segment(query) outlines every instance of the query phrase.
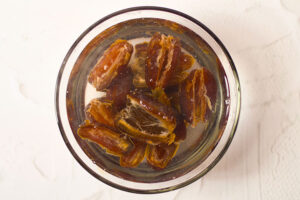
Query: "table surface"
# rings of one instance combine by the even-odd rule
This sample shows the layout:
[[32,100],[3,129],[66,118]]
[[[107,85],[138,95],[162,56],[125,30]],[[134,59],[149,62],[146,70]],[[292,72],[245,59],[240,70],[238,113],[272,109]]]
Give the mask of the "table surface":
[[[86,2],[82,1],[41,1],[37,0],[17,1],[3,0],[0,4],[0,22],[1,26],[0,37],[0,88],[2,95],[0,106],[1,135],[0,144],[0,199],[63,199],[81,200],[150,199],[227,199],[236,200],[247,199],[251,200],[274,199],[300,199],[300,71],[300,0],[247,0],[243,1],[233,0],[220,1],[174,0],[157,1],[153,0],[103,1],[95,0]],[[119,191],[100,182],[85,171],[75,160],[66,148],[58,129],[54,109],[54,91],[57,74],[63,59],[71,45],[85,29],[99,19],[114,11],[129,7],[142,5],[152,5],[168,7],[187,13],[207,25],[225,44],[232,56],[239,74],[242,88],[242,108],[240,120],[236,135],[228,151],[216,167],[200,180],[184,188],[171,192],[154,195],[140,195]]]

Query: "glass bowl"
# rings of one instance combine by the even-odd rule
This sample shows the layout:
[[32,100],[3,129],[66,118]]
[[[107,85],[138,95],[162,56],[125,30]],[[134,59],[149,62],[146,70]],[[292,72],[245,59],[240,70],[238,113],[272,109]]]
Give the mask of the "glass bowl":
[[[122,190],[138,193],[156,193],[174,190],[190,184],[204,175],[217,164],[228,148],[233,138],[238,122],[240,110],[240,87],[237,72],[231,57],[225,47],[215,34],[199,21],[183,13],[170,9],[158,7],[133,7],[110,14],[98,21],[81,34],[72,46],[64,59],[57,78],[55,103],[58,123],[62,136],[69,150],[82,167],[96,178],[109,185]],[[87,83],[87,76],[97,59],[112,42],[119,38],[126,39],[134,43],[140,38],[149,39],[153,33],[158,32],[172,35],[180,39],[183,49],[194,56],[196,60],[195,68],[202,66],[209,70],[213,75],[216,81],[217,93],[215,100],[215,108],[206,123],[200,125],[193,129],[189,128],[186,140],[182,143],[176,155],[165,169],[157,170],[150,167],[144,162],[136,168],[125,168],[119,166],[118,158],[107,154],[94,143],[81,139],[76,133],[77,128],[85,119],[84,108],[90,99],[102,95],[93,90]]]

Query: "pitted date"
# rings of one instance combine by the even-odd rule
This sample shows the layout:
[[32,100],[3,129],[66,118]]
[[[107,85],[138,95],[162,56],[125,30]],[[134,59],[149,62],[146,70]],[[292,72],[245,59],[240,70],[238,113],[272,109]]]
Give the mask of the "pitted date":
[[176,114],[175,110],[170,107],[163,104],[155,100],[150,96],[145,95],[137,92],[133,92],[127,95],[128,101],[127,107],[123,109],[118,116],[115,123],[118,129],[123,132],[138,140],[140,140],[150,144],[154,144],[165,143],[171,144],[174,140],[175,136],[173,132],[176,126]]
[[192,56],[185,53],[181,52],[179,56],[179,60],[173,74],[171,79],[169,81],[168,86],[175,86],[179,84],[186,79],[189,74],[189,73],[186,71],[192,67],[195,61],[195,60]]
[[84,139],[87,139],[97,144],[108,153],[117,156],[121,156],[127,152],[132,147],[132,143],[127,139],[121,136],[121,134],[117,132],[103,126],[99,126],[91,123],[87,120],[85,123],[78,128],[77,132],[80,137]]
[[179,147],[179,144],[177,143],[173,143],[169,145],[167,144],[153,145],[149,145],[148,150],[147,148],[146,156],[148,164],[149,164],[155,168],[162,169],[166,167],[170,161],[175,155]]
[[114,127],[114,113],[113,109],[112,102],[105,100],[107,99],[102,98],[100,99],[95,99],[91,100],[89,104],[86,107],[85,111],[87,119],[89,119],[91,122],[101,124],[99,125],[104,125],[108,127]]
[[125,107],[126,105],[127,95],[132,88],[132,81],[133,77],[131,69],[129,67],[124,69],[116,76],[116,77],[112,82],[108,88],[106,94],[107,99],[111,100],[113,103],[113,104],[117,111],[119,111]]
[[199,69],[196,69],[191,72],[184,82],[183,81],[180,87],[180,108],[183,115],[183,116],[187,122],[191,124],[192,127],[195,127],[199,121],[203,121],[205,120],[206,108],[207,104],[206,103],[207,100],[206,95],[206,88],[204,82],[204,69],[203,68]]
[[215,107],[217,94],[217,84],[215,79],[213,75],[209,70],[205,69],[204,70],[204,83],[206,88],[207,106],[209,109],[207,113],[206,111],[206,117],[208,117],[209,113],[213,112]]
[[132,168],[137,166],[144,160],[147,144],[143,142],[133,139],[130,140],[133,142],[134,147],[128,152],[124,154],[120,157],[120,165],[124,167]]
[[145,73],[145,79],[148,86],[153,89],[157,87],[164,88],[168,86],[169,81],[172,77],[178,63],[179,57],[181,53],[181,46],[179,40],[170,35],[168,36],[159,33],[155,33],[151,39],[148,46]]
[[149,43],[146,42],[142,43],[135,45],[135,53],[131,67],[132,71],[134,75],[133,81],[133,85],[137,88],[147,88],[147,85],[145,79],[145,69],[147,54],[147,50],[148,44]]
[[133,49],[132,45],[125,40],[116,40],[104,53],[104,54],[98,61],[94,67],[89,75],[88,80],[98,91],[101,91],[107,88],[118,74],[120,69],[121,71],[123,67],[127,67],[127,65],[130,59]]

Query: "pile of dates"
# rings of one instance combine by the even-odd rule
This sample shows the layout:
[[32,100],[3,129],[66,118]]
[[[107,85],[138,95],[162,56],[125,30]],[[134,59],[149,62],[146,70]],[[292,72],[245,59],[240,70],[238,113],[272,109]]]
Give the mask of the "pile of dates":
[[[195,127],[198,123],[206,121],[207,110],[212,110],[212,103],[210,95],[215,95],[216,88],[206,87],[213,78],[211,73],[203,68],[191,69],[194,63],[194,58],[182,51],[180,41],[175,37],[158,33],[154,33],[150,41],[138,44],[134,47],[126,40],[117,40],[108,48],[97,62],[89,74],[88,81],[98,91],[107,93],[104,97],[91,100],[85,109],[86,120],[78,129],[78,134],[81,138],[89,140],[97,144],[108,153],[120,157],[120,165],[124,167],[136,167],[146,158],[148,164],[155,169],[165,168],[176,153],[180,144],[186,137],[186,130],[187,126]],[[213,92],[207,90],[214,90]]]

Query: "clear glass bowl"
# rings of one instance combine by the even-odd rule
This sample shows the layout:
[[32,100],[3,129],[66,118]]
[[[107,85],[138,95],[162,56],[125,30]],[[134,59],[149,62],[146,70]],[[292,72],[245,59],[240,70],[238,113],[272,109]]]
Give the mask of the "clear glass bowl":
[[[240,88],[238,76],[233,62],[226,48],[213,32],[200,22],[189,16],[174,10],[158,7],[133,7],[110,14],[89,27],[74,43],[65,57],[58,75],[56,89],[56,109],[58,124],[63,138],[67,146],[74,157],[80,164],[85,169],[92,175],[106,184],[125,191],[140,193],[158,193],[177,189],[189,184],[203,176],[216,165],[228,148],[233,138],[238,122],[240,110]],[[187,138],[181,145],[176,155],[165,169],[156,171],[143,162],[138,168],[124,168],[119,166],[117,157],[108,155],[94,143],[81,139],[76,133],[77,126],[82,123],[85,117],[84,108],[93,94],[87,83],[87,76],[97,59],[112,42],[119,38],[133,41],[137,38],[148,38],[156,31],[175,36],[181,40],[182,47],[196,58],[196,63],[212,72],[217,84],[216,108],[206,124],[201,125],[194,129],[189,128]]]

